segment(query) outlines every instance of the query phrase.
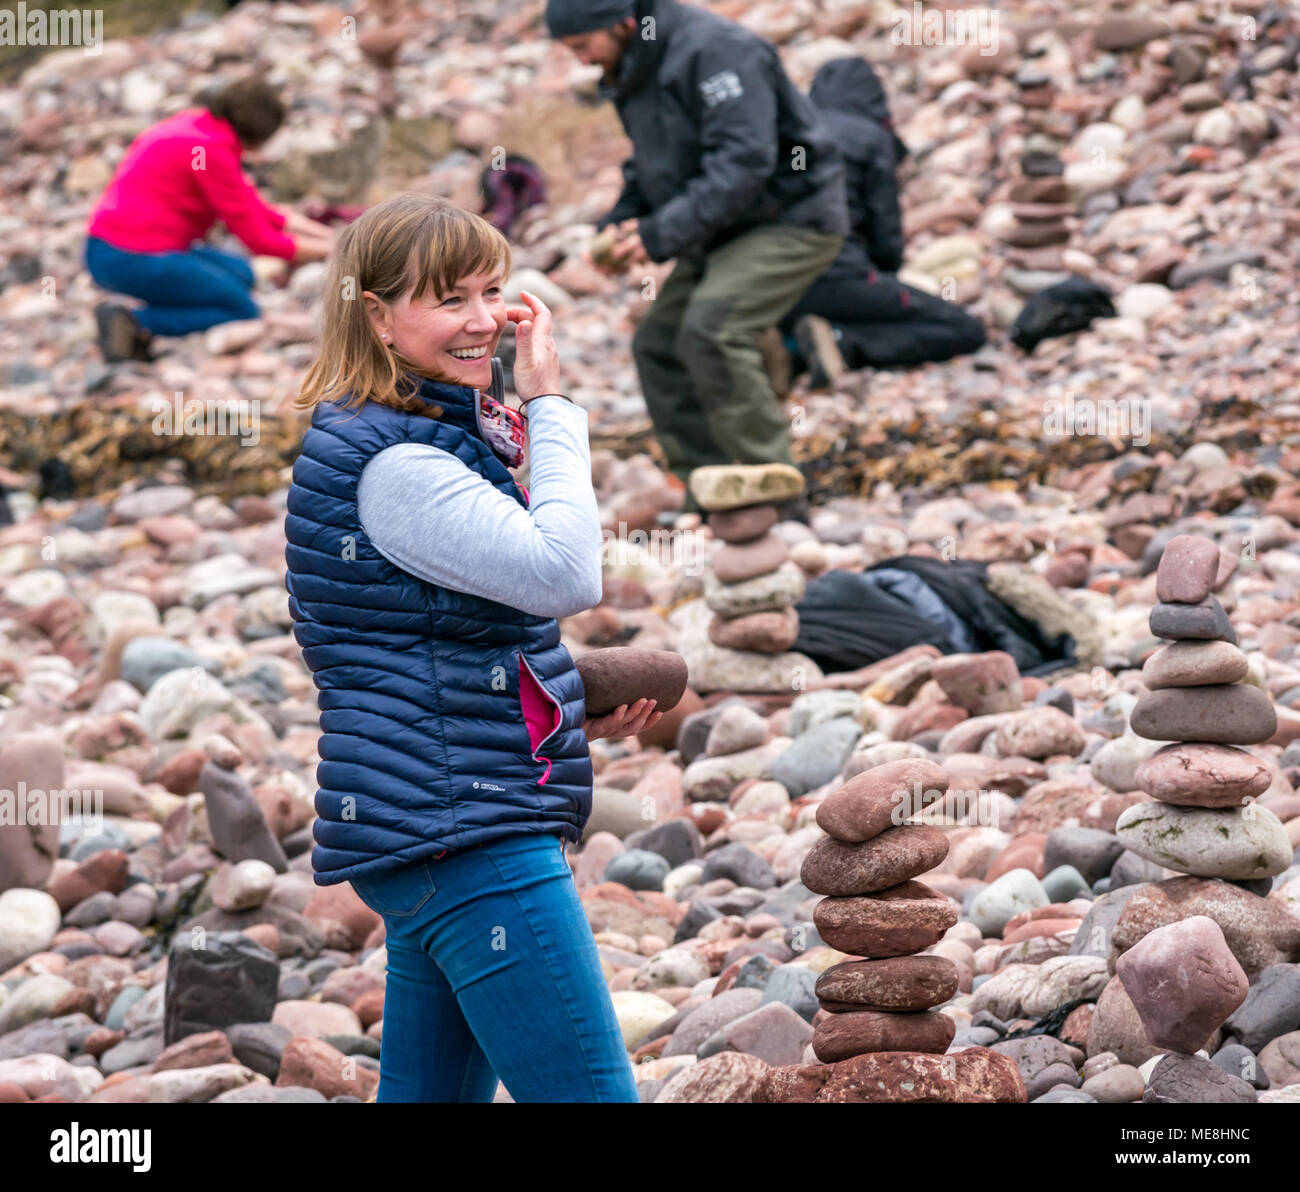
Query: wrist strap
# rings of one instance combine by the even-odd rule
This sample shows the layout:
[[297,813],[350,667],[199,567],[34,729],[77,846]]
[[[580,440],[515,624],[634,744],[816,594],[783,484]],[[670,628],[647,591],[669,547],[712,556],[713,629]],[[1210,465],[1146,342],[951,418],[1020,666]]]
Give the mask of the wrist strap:
[[566,395],[557,393],[553,394],[547,394],[537,395],[521,402],[519,408],[521,413],[526,412],[526,406],[531,402],[550,396],[557,396],[562,398],[571,404],[575,404],[572,399]]

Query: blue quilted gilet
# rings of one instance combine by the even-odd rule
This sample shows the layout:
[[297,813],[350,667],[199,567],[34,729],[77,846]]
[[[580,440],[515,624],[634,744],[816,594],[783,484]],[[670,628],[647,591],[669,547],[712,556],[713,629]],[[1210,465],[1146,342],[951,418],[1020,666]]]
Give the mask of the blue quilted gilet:
[[[405,413],[371,400],[356,410],[325,401],[316,406],[293,471],[286,516],[288,587],[294,634],[318,689],[321,728],[312,860],[316,885],[330,885],[517,834],[554,834],[576,843],[590,814],[593,774],[586,736],[584,686],[554,620],[429,583],[390,563],[371,545],[358,518],[357,485],[366,462],[391,444],[427,443],[450,453],[525,506],[525,495],[476,427],[476,390],[424,380],[419,391],[430,414]],[[554,703],[557,723],[534,752],[520,697],[521,658]]]

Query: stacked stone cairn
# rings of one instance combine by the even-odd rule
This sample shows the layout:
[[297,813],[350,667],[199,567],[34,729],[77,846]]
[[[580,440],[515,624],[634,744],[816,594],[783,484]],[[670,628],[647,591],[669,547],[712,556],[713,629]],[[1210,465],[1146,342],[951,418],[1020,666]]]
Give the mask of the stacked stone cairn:
[[1172,641],[1146,660],[1142,678],[1147,689],[1132,711],[1131,726],[1137,736],[1171,743],[1140,764],[1135,773],[1138,788],[1154,799],[1128,808],[1117,820],[1116,833],[1130,851],[1176,872],[1237,882],[1258,895],[1270,892],[1271,878],[1291,866],[1293,847],[1279,817],[1255,801],[1273,782],[1272,768],[1240,747],[1269,740],[1277,732],[1277,717],[1268,694],[1252,681],[1247,656],[1239,649],[1227,613],[1211,593],[1220,565],[1220,548],[1210,539],[1183,534],[1169,541],[1157,570],[1157,603],[1150,616],[1151,633]]
[[1061,247],[1071,238],[1067,219],[1075,214],[1071,189],[1061,176],[1063,165],[1054,153],[1040,151],[1026,155],[1022,163],[1023,175],[1015,180],[1009,195],[1010,203],[1006,218],[997,227],[998,239],[1020,251],[1014,257],[1020,268],[1059,272]]
[[707,631],[713,646],[773,656],[792,650],[800,625],[795,606],[804,593],[805,572],[791,559],[789,545],[772,530],[779,520],[778,504],[803,494],[805,482],[801,473],[790,465],[711,466],[695,469],[690,479],[692,494],[708,515],[708,526],[723,545],[714,554],[705,577],[705,602],[714,615]]
[[819,804],[816,823],[829,834],[812,847],[802,866],[801,881],[812,892],[826,896],[814,908],[814,922],[824,943],[855,958],[823,971],[814,988],[822,1008],[814,1019],[813,1051],[821,1064],[781,1070],[768,1076],[766,1100],[899,1102],[1024,1101],[1026,1092],[1013,1060],[985,1048],[970,1048],[945,1056],[955,1034],[954,1019],[933,1009],[958,993],[958,968],[944,956],[917,954],[937,943],[959,918],[953,901],[913,879],[939,865],[949,852],[946,833],[928,824],[907,822],[947,792],[948,778],[939,765],[924,759],[906,758],[857,774]]
[[1016,203],[1011,206],[1015,222],[1004,231],[1001,238],[1004,242],[1021,249],[1037,249],[1061,244],[1069,238],[1070,232],[1064,220],[1075,212],[1071,203]]
[[[1115,832],[1131,852],[1175,872],[1234,883],[1255,896],[1268,894],[1274,877],[1292,865],[1292,845],[1278,816],[1255,802],[1273,783],[1272,769],[1241,747],[1266,741],[1277,731],[1277,717],[1267,693],[1252,681],[1248,659],[1239,648],[1227,614],[1212,593],[1221,569],[1219,548],[1211,539],[1183,534],[1169,541],[1157,568],[1157,603],[1149,617],[1152,634],[1171,640],[1147,660],[1142,671],[1146,690],[1132,712],[1132,730],[1148,740],[1172,742],[1141,763],[1135,771],[1137,786],[1154,800],[1129,807],[1118,819]],[[1247,997],[1250,982],[1217,921],[1204,915],[1194,915],[1152,930],[1119,956],[1114,970],[1138,1013],[1150,1043],[1171,1053],[1156,1058],[1142,1100],[1151,1102],[1249,1102],[1257,1099],[1252,1072],[1233,1073],[1198,1052]]]

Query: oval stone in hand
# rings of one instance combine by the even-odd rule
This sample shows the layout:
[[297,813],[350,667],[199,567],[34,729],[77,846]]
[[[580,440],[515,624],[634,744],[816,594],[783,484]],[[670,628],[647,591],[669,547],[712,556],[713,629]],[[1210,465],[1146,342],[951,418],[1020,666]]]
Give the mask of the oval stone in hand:
[[642,698],[656,700],[656,711],[665,712],[673,708],[682,697],[687,684],[687,666],[681,655],[672,652],[640,649],[628,647],[596,650],[576,660],[576,665],[584,683],[587,715],[591,717],[603,716],[623,704],[631,704]]

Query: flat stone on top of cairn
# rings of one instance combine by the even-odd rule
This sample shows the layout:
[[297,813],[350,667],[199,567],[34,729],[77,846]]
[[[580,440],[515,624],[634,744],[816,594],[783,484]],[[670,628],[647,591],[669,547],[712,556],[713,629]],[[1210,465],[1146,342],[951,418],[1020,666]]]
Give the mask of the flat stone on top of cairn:
[[1263,743],[1277,731],[1277,714],[1267,693],[1247,682],[1249,662],[1236,645],[1236,636],[1226,613],[1210,592],[1220,569],[1220,551],[1212,540],[1181,534],[1166,547],[1157,568],[1157,593],[1162,601],[1150,613],[1150,632],[1174,641],[1147,660],[1142,676],[1154,680],[1133,709],[1130,725],[1134,734],[1152,740],[1176,742],[1143,761],[1134,773],[1140,788],[1157,800],[1128,807],[1116,820],[1115,833],[1132,853],[1172,870],[1194,876],[1241,881],[1265,878],[1284,872],[1292,863],[1293,845],[1276,814],[1254,802],[1273,782],[1269,768],[1243,750],[1229,747]]
[[907,821],[948,791],[948,776],[942,768],[929,760],[920,758],[905,758],[877,766],[857,774],[823,800],[818,807],[816,817],[818,825],[831,837],[842,842],[863,842]]
[[781,503],[801,495],[805,487],[804,475],[793,465],[773,463],[754,465],[720,465],[699,467],[691,471],[689,487],[698,504],[708,513],[738,509],[744,506]]
[[1219,569],[1219,547],[1212,539],[1195,535],[1178,535],[1170,540],[1163,553],[1156,574],[1156,598],[1160,603],[1198,604],[1210,595]]

